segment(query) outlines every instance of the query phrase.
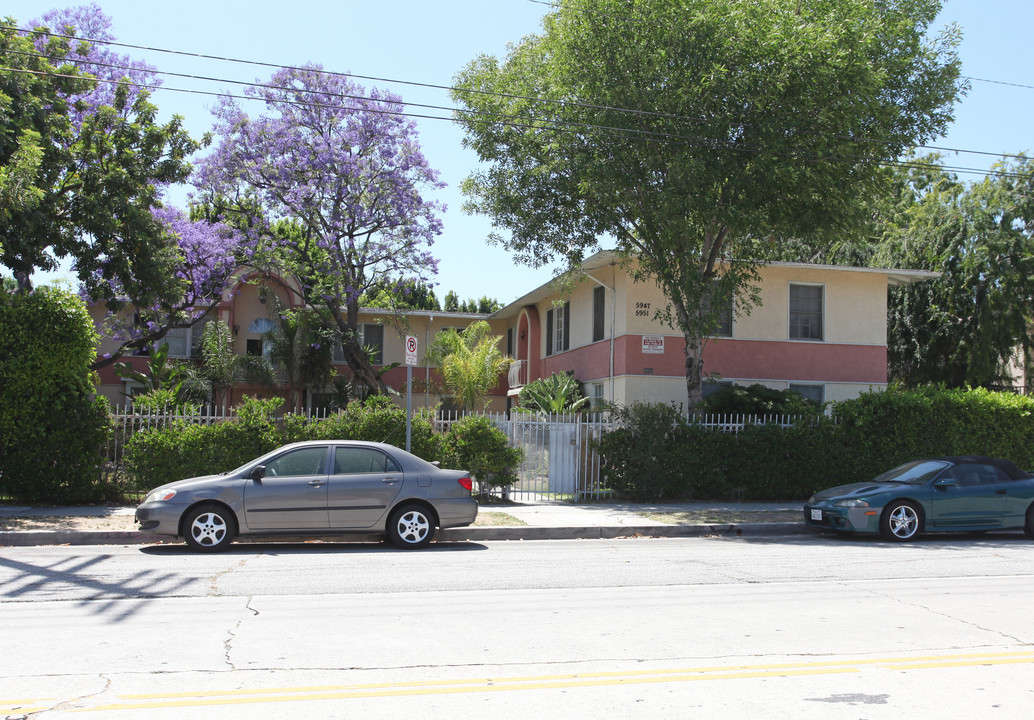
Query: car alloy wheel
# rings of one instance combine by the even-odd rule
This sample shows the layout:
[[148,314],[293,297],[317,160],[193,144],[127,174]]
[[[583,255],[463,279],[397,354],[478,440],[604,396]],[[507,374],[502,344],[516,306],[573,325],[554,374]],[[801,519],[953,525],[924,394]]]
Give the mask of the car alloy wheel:
[[919,510],[910,502],[895,502],[888,506],[881,517],[880,528],[882,535],[888,539],[898,541],[905,541],[914,538],[919,532],[921,528],[921,518]]
[[416,505],[406,505],[395,511],[389,520],[387,528],[387,535],[390,542],[398,547],[409,549],[423,547],[430,543],[433,535],[434,523],[425,509]]
[[231,543],[236,535],[236,523],[228,510],[209,504],[199,506],[190,511],[184,521],[186,543],[192,549],[205,552],[215,552],[225,550]]

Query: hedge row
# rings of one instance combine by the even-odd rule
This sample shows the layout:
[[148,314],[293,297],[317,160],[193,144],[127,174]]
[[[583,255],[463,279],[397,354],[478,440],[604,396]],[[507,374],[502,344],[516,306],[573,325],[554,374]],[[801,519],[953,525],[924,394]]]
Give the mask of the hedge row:
[[105,489],[96,482],[103,460],[100,452],[110,428],[106,401],[96,396],[89,364],[95,359],[97,336],[86,307],[78,297],[61,289],[42,288],[31,294],[13,294],[0,290],[0,494],[21,503],[70,504],[102,500]]
[[917,458],[967,454],[991,455],[1011,459],[1024,469],[1034,470],[1034,399],[979,389],[961,390],[927,387],[909,392],[893,386],[890,390],[866,393],[857,399],[835,403],[829,417],[809,419],[789,428],[770,425],[749,425],[737,434],[702,428],[668,405],[634,405],[617,410],[623,427],[604,436],[599,444],[603,459],[603,480],[627,498],[648,501],[683,499],[801,500],[821,489],[835,485],[869,480],[891,467]]
[[[283,399],[257,400],[248,397],[237,410],[236,419],[211,425],[197,425],[182,420],[165,427],[137,432],[126,445],[125,466],[138,489],[148,489],[181,479],[228,471],[240,466],[260,455],[287,443],[307,440],[346,439],[382,442],[404,447],[406,436],[406,412],[381,395],[368,398],[365,404],[351,403],[345,411],[324,419],[311,419],[298,415],[287,415],[281,422],[273,418]],[[515,478],[513,469],[521,460],[521,451],[510,447],[506,436],[485,417],[469,416],[455,423],[447,434],[436,433],[428,415],[418,412],[411,420],[411,452],[429,461],[439,460],[442,466],[468,469],[480,482],[495,485],[507,485]]]

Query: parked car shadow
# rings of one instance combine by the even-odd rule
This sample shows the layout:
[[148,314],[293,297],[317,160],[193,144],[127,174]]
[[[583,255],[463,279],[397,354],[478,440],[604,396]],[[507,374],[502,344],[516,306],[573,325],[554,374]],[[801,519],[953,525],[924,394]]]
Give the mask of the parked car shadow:
[[1013,546],[1023,544],[1034,544],[1023,532],[1005,531],[925,533],[906,542],[892,541],[873,534],[838,533],[833,531],[823,531],[817,530],[812,533],[789,536],[756,536],[728,537],[729,541],[789,545],[826,545],[833,546],[856,545],[891,549],[896,548],[955,549],[964,548]]
[[[361,554],[373,553],[419,555],[430,553],[479,551],[488,550],[487,546],[480,543],[465,541],[434,543],[417,551],[398,548],[386,542],[329,541],[331,542],[268,541],[256,542],[233,543],[228,549],[218,554],[225,555],[255,554],[268,555],[311,554]],[[199,556],[205,555],[189,549],[183,541],[164,544],[147,545],[139,547],[140,553],[158,556],[178,555]]]

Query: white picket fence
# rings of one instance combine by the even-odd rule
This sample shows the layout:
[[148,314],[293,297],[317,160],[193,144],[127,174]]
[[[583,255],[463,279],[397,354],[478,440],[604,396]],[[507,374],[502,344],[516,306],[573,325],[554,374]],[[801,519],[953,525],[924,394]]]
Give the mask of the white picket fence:
[[[613,496],[613,491],[602,484],[600,475],[601,459],[594,443],[617,424],[606,415],[587,414],[546,416],[512,413],[512,414],[485,414],[509,439],[512,445],[523,449],[523,460],[517,472],[518,482],[509,488],[490,490],[493,494],[521,502],[565,501],[570,502],[590,502],[604,500]],[[232,410],[209,409],[201,412],[140,412],[128,407],[112,411],[114,430],[108,443],[106,473],[110,476],[120,474],[126,441],[136,432],[150,428],[165,427],[178,420],[199,424],[210,424],[231,420],[236,416]],[[736,433],[749,424],[774,424],[785,426],[792,425],[796,418],[784,416],[694,416],[695,422],[702,426]],[[463,415],[443,414],[436,419],[436,431],[445,432]],[[312,416],[317,419],[327,415]]]

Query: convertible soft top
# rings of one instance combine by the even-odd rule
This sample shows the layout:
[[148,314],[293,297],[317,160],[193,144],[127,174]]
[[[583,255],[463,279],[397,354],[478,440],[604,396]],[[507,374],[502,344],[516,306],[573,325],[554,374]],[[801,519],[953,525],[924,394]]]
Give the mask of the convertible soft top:
[[984,456],[969,455],[953,456],[935,458],[930,459],[949,462],[955,465],[964,464],[989,464],[994,465],[1001,469],[1012,479],[1019,479],[1031,477],[1030,473],[1024,471],[1018,468],[1012,461],[1004,459]]

